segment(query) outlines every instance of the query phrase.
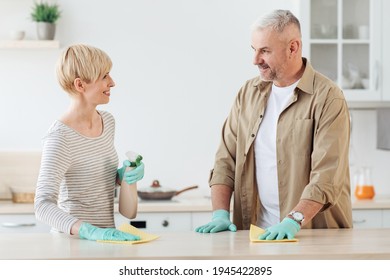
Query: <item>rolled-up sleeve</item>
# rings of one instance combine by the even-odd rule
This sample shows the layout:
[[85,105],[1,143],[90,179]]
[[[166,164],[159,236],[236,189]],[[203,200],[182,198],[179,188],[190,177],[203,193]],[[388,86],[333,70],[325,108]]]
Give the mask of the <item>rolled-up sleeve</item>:
[[301,199],[307,199],[316,201],[324,204],[323,210],[330,206],[336,204],[346,184],[350,184],[345,180],[349,172],[349,149],[350,127],[349,111],[345,99],[341,98],[334,98],[325,105],[315,131],[313,144],[312,161],[312,169],[310,175],[310,181],[304,190]]

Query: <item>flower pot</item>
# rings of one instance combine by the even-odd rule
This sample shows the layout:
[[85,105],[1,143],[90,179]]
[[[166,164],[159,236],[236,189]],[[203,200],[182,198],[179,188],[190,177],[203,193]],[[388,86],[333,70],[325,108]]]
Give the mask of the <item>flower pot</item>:
[[37,22],[37,36],[39,40],[52,40],[54,39],[56,26],[54,23],[42,22]]

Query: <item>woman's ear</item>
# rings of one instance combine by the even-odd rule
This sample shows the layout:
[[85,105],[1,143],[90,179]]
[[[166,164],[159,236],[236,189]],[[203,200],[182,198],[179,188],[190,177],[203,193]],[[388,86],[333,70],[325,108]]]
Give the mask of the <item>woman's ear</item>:
[[76,91],[81,93],[82,92],[83,92],[85,88],[84,89],[84,85],[83,81],[79,78],[76,78],[73,83]]

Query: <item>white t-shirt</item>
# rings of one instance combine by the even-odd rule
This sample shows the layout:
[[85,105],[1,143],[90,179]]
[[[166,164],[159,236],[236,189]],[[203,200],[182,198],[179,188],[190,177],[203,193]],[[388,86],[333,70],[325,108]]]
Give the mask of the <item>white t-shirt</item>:
[[287,87],[278,87],[273,84],[271,93],[267,102],[267,105],[259,131],[254,144],[255,153],[256,175],[258,189],[261,205],[261,213],[258,219],[260,222],[259,227],[266,228],[280,222],[280,216],[277,169],[276,148],[276,138],[277,124],[280,113],[285,109],[292,97],[295,88],[299,81]]

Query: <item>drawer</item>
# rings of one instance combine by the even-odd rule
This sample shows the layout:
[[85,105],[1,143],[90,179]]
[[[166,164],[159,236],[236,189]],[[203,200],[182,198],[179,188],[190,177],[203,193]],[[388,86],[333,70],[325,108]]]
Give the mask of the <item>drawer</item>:
[[192,214],[192,228],[190,229],[194,230],[198,227],[206,224],[212,221],[212,212],[195,212],[193,213]]
[[0,215],[0,233],[29,233],[46,232],[50,232],[51,227],[48,225],[38,221],[35,219],[35,215],[23,214],[14,214],[10,215]]
[[126,218],[119,214],[115,214],[115,219],[117,227],[124,223],[129,223],[139,229],[152,232],[159,231],[187,231],[191,230],[191,212],[181,212],[179,213],[175,212],[167,212],[163,213],[139,213],[136,218],[130,220]]
[[354,210],[352,211],[353,219],[353,224],[354,228],[381,228],[382,226],[382,210]]
[[386,228],[390,228],[390,210],[383,210],[383,227]]

